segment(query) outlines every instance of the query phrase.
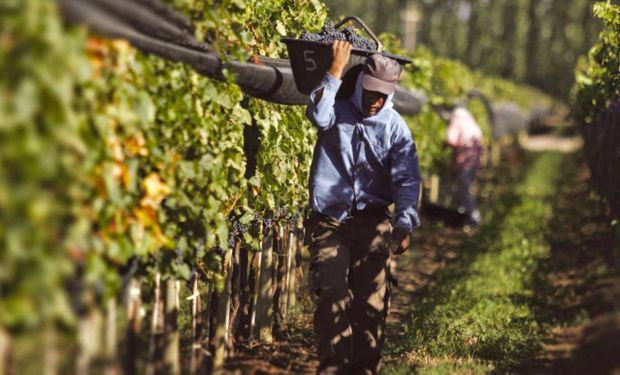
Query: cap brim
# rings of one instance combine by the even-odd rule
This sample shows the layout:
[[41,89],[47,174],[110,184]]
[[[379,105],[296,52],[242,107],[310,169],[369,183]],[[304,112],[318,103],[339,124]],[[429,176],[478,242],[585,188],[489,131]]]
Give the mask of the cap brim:
[[392,94],[395,90],[396,83],[387,82],[377,78],[369,74],[363,73],[362,80],[361,79],[362,88],[366,90],[379,92],[388,95]]

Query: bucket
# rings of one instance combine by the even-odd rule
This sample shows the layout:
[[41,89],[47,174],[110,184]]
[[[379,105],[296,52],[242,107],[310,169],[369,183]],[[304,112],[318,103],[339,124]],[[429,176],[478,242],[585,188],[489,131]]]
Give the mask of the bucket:
[[[314,41],[292,38],[283,38],[282,40],[287,46],[291,66],[296,86],[299,91],[304,94],[309,94],[320,82],[332,64],[332,48],[331,43],[326,42]],[[352,48],[350,59],[343,72],[343,84],[339,93],[338,97],[347,97],[345,91],[349,91],[367,58],[369,56],[373,54],[380,53],[399,62],[402,66],[412,61],[405,57],[392,55],[382,51],[382,46],[376,37],[358,17],[352,16],[348,16],[335,25],[336,29],[340,27],[346,22],[350,20],[355,20],[367,33],[375,42],[378,46],[378,50],[371,50],[356,48]]]

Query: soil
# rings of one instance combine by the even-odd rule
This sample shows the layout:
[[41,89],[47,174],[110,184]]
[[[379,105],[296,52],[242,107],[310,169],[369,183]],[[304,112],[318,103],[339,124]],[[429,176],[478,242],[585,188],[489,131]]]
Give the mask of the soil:
[[319,364],[314,351],[314,335],[312,331],[311,316],[310,310],[306,310],[288,322],[283,331],[287,333],[285,337],[277,338],[270,344],[265,343],[251,342],[238,345],[237,351],[233,357],[227,360],[223,373],[228,374],[249,374],[253,375],[268,374],[315,374]]
[[539,282],[541,286],[538,303],[541,316],[552,326],[541,350],[535,358],[522,369],[522,373],[535,374],[620,374],[620,277],[620,251],[617,232],[603,202],[592,196],[587,169],[582,165],[576,183],[563,193],[559,204],[556,208],[555,231],[549,234],[549,240],[552,246],[550,258],[541,266]]
[[[540,319],[548,328],[548,334],[537,356],[517,370],[518,373],[537,374],[620,374],[620,261],[620,231],[614,226],[604,203],[592,195],[587,169],[581,165],[575,182],[562,194],[548,239],[552,247],[549,259],[539,267],[536,283],[540,285],[534,298]],[[393,261],[393,273],[398,281],[392,299],[391,310],[387,320],[387,349],[384,356],[384,366],[407,362],[407,353],[398,355],[390,353],[390,342],[398,342],[413,306],[423,298],[447,264],[458,257],[468,235],[461,230],[430,219],[427,215],[421,228],[415,232],[411,250]],[[237,374],[314,374],[318,365],[311,319],[313,303],[307,294],[300,299],[300,309],[289,318],[282,337],[269,344],[252,342],[238,344],[235,355],[227,361],[224,373]],[[520,157],[517,153],[509,157],[504,178],[514,180]],[[486,181],[487,185],[501,186],[507,181],[499,181]],[[481,195],[489,194],[494,194],[482,188]]]
[[[461,229],[434,224],[425,219],[421,229],[416,231],[411,249],[406,253],[392,261],[392,272],[398,283],[394,290],[387,322],[387,342],[395,341],[403,331],[403,326],[407,320],[412,306],[423,297],[434,281],[439,271],[443,269],[448,261],[457,257],[460,247],[467,236]],[[286,336],[275,340],[269,344],[251,342],[239,345],[235,356],[227,361],[224,373],[231,374],[315,374],[318,363],[315,353],[314,333],[312,331],[312,302],[307,295],[301,302],[301,311],[291,318],[284,330]],[[388,355],[384,357],[384,365],[398,362],[399,358]]]

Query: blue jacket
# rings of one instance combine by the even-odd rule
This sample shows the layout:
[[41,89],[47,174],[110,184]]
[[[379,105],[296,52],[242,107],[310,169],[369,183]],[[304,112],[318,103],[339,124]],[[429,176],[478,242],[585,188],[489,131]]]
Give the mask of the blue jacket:
[[365,117],[362,111],[361,73],[358,78],[354,93],[349,100],[336,100],[336,94],[341,84],[340,80],[327,73],[320,83],[311,93],[306,115],[319,131],[319,136],[314,151],[310,177],[310,203],[313,210],[343,221],[350,213],[353,208],[361,210],[370,206],[387,206],[394,202],[396,207],[395,226],[410,232],[421,223],[417,209],[420,190],[420,173],[416,145],[406,124],[400,116],[393,108],[392,98],[393,94],[388,97],[384,105],[376,115]]

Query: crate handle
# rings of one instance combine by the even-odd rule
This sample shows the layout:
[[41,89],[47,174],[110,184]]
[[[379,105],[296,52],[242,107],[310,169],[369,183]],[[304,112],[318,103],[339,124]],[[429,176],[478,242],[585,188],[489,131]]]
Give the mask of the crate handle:
[[377,50],[378,52],[382,52],[384,47],[383,46],[376,36],[360,18],[356,16],[347,16],[336,24],[334,27],[336,30],[348,21],[352,20],[357,22],[362,28],[373,40],[377,45]]

